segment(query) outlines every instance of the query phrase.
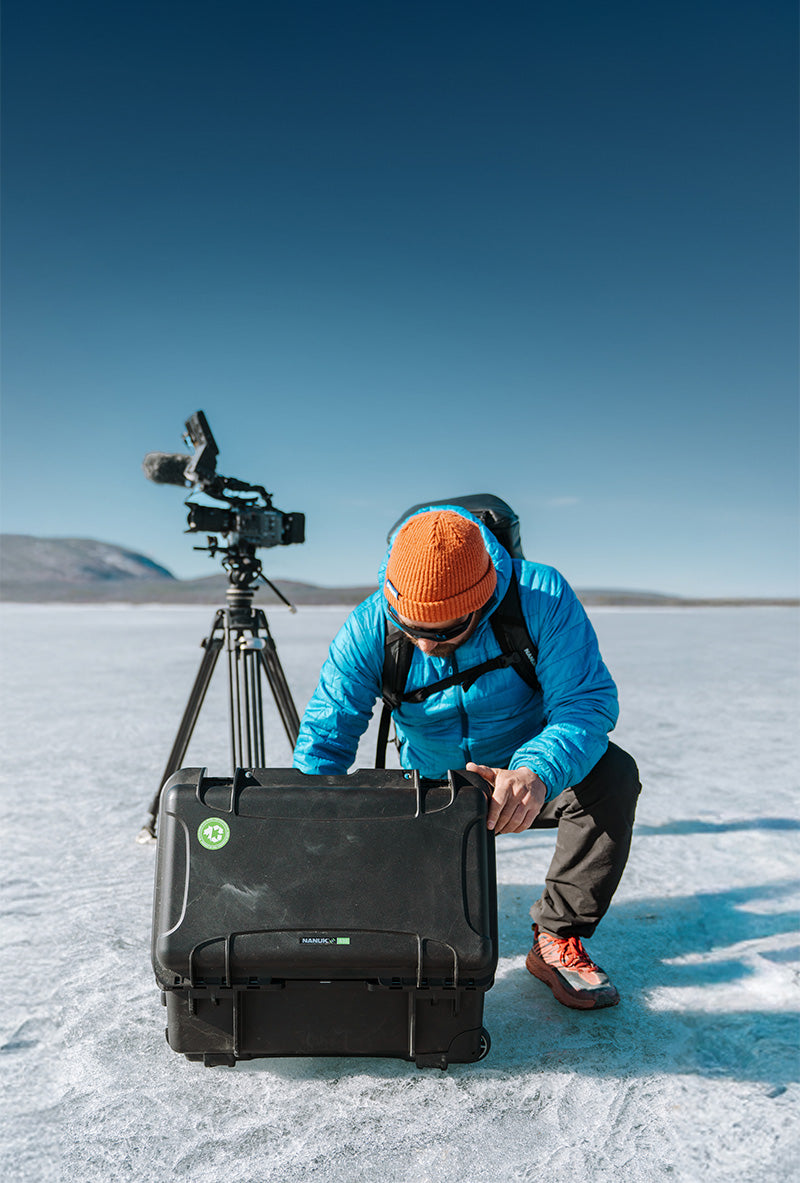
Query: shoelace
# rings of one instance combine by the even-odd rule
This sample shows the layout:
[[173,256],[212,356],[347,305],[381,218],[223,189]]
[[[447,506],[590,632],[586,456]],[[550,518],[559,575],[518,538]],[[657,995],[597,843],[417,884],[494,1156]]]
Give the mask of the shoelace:
[[558,953],[559,960],[569,969],[583,969],[598,973],[598,967],[591,960],[578,937],[556,939],[540,933],[539,938],[543,952],[549,949]]

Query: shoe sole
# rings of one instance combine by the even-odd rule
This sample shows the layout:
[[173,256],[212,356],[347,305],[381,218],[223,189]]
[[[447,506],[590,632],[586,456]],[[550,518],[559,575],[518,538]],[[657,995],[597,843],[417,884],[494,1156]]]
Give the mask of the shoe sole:
[[529,953],[526,959],[526,968],[530,973],[549,987],[557,1000],[562,1004],[573,1009],[600,1009],[617,1005],[620,1000],[619,995],[614,988],[613,993],[583,998],[567,990],[562,981],[557,971]]

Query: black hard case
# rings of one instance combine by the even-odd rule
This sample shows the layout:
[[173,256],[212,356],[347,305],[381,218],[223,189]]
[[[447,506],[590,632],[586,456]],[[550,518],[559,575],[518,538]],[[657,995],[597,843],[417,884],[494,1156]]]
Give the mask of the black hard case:
[[[484,994],[492,986],[497,960],[497,909],[493,835],[486,830],[487,789],[479,777],[453,771],[445,782],[422,782],[415,772],[363,770],[348,776],[308,776],[293,770],[238,770],[233,778],[208,778],[202,768],[177,771],[164,788],[159,816],[152,949],[153,966],[167,1011],[167,1040],[174,1050],[211,1065],[264,1056],[318,1055],[400,1057],[423,1067],[480,1060],[488,1049],[488,1036],[482,1025]],[[204,849],[198,833],[212,817],[228,824],[229,839],[217,849]]]

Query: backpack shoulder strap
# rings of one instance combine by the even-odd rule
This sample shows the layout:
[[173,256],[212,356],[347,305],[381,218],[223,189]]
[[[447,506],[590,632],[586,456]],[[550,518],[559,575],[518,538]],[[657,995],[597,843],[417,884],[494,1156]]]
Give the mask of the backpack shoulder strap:
[[413,656],[413,645],[409,638],[389,620],[385,621],[385,633],[384,657],[381,694],[383,705],[378,734],[375,762],[375,768],[385,768],[386,750],[392,711],[398,707],[402,701]]
[[535,671],[538,649],[531,637],[522,610],[518,580],[514,571],[505,595],[500,604],[491,617],[491,622],[494,633],[504,655],[514,655],[513,667],[516,672],[535,693],[542,690]]
[[413,656],[414,647],[409,637],[390,621],[386,620],[385,646],[381,696],[384,702],[392,709],[396,709],[402,701]]

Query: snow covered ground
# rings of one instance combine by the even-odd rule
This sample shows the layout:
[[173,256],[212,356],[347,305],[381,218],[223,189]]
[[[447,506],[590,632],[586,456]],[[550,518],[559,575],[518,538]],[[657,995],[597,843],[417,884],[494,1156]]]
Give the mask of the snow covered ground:
[[[639,762],[644,786],[631,860],[611,911],[589,947],[624,995],[620,1007],[595,1014],[569,1011],[523,969],[530,938],[528,908],[540,891],[554,838],[550,831],[498,839],[501,961],[484,1013],[494,1044],[486,1061],[438,1072],[383,1060],[260,1060],[231,1069],[207,1069],[170,1051],[163,1037],[164,1017],[148,960],[154,850],[134,843],[164,765],[213,614],[210,608],[6,605],[2,611],[2,920],[4,979],[0,1064],[4,1078],[0,1178],[19,1181],[249,1183],[382,1180],[391,1183],[515,1181],[791,1180],[800,1174],[798,1055],[798,613],[791,609],[593,610],[603,652],[621,688],[622,718],[615,737]],[[343,609],[303,609],[295,618],[276,608],[269,617],[298,707],[304,705]],[[228,772],[224,675],[219,669],[186,762]],[[289,765],[289,748],[271,712],[270,764]]]

